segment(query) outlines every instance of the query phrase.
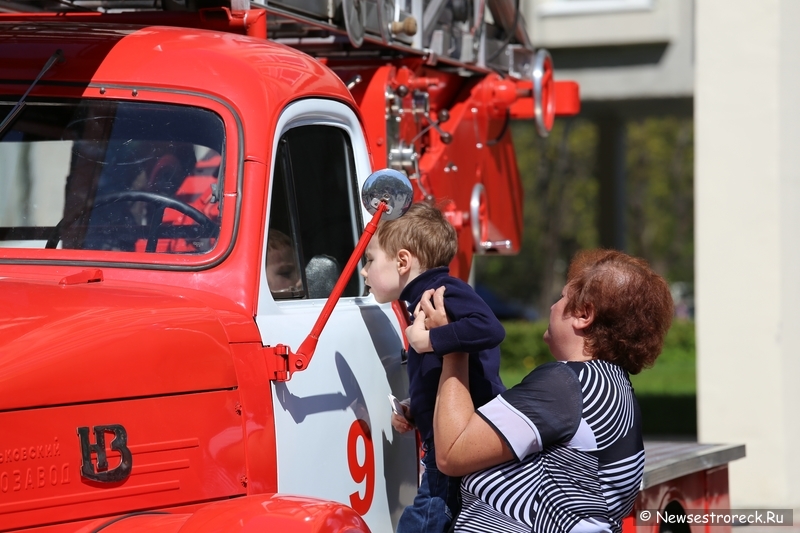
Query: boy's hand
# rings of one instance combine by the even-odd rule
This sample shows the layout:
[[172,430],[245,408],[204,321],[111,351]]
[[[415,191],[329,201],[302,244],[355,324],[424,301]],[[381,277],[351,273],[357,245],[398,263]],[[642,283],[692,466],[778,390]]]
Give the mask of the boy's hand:
[[418,353],[421,354],[434,351],[433,350],[430,340],[430,334],[425,325],[425,314],[421,311],[415,312],[415,318],[413,324],[407,328],[405,332],[410,346]]
[[410,399],[406,399],[400,402],[403,408],[404,416],[393,413],[391,422],[393,427],[397,432],[402,434],[415,429],[415,425],[407,418],[409,415],[409,407]]

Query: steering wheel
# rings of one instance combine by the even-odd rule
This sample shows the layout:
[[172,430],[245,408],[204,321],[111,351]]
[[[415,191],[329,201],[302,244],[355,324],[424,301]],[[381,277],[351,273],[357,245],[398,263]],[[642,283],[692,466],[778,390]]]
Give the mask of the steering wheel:
[[[157,206],[156,211],[148,217],[150,221],[150,229],[145,252],[155,252],[158,240],[160,223],[165,209],[173,209],[197,222],[204,234],[210,237],[216,237],[219,229],[216,223],[196,208],[168,196],[146,191],[124,191],[99,197],[94,203],[92,209],[102,208],[118,202],[143,202]],[[61,219],[46,242],[45,248],[52,249],[56,247],[61,237],[62,230],[75,222],[83,213],[79,212]]]

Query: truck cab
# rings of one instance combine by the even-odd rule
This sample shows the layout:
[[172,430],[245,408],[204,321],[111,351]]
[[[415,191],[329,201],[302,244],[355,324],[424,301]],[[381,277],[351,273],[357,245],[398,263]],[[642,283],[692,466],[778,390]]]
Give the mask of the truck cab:
[[[359,527],[388,532],[416,491],[417,457],[415,436],[392,432],[387,394],[405,395],[403,315],[399,305],[380,305],[366,296],[360,276],[350,278],[307,370],[293,374],[271,347],[281,343],[296,347],[309,332],[371,215],[362,206],[358,192],[373,168],[360,113],[344,83],[324,65],[297,51],[262,39],[197,29],[35,22],[3,24],[2,63],[3,92],[0,113],[4,117],[30,92],[0,135],[4,189],[0,233],[0,365],[0,531],[94,525],[108,517],[164,509],[190,517],[198,510],[257,497],[264,508],[281,504],[267,497],[276,493],[319,497],[308,502],[309,515],[339,513]],[[58,58],[37,83],[30,85],[54,53]]]

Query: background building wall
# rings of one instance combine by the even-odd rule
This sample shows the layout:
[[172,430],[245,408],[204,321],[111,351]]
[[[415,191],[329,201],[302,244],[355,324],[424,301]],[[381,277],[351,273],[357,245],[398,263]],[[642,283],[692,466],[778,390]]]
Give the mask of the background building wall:
[[523,2],[523,12],[534,45],[547,48],[553,56],[558,78],[574,80],[580,84],[582,99],[587,102],[602,101],[677,98],[692,98],[694,75],[693,63],[694,43],[692,0],[537,0],[532,2]]
[[706,442],[746,443],[747,458],[730,465],[732,506],[800,507],[798,448],[800,432],[798,372],[800,368],[800,348],[795,321],[800,294],[800,135],[800,40],[796,26],[800,23],[800,3],[795,0],[762,0],[756,1],[700,0],[697,4],[697,63],[695,97],[696,158],[695,175],[696,259],[696,305],[698,348],[698,412],[699,440]]

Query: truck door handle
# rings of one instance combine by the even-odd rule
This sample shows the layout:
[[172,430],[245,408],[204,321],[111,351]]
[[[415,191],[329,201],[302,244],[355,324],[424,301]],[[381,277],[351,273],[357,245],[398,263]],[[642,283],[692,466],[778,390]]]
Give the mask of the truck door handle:
[[406,349],[402,348],[400,352],[401,365],[406,365],[408,360],[408,353]]

